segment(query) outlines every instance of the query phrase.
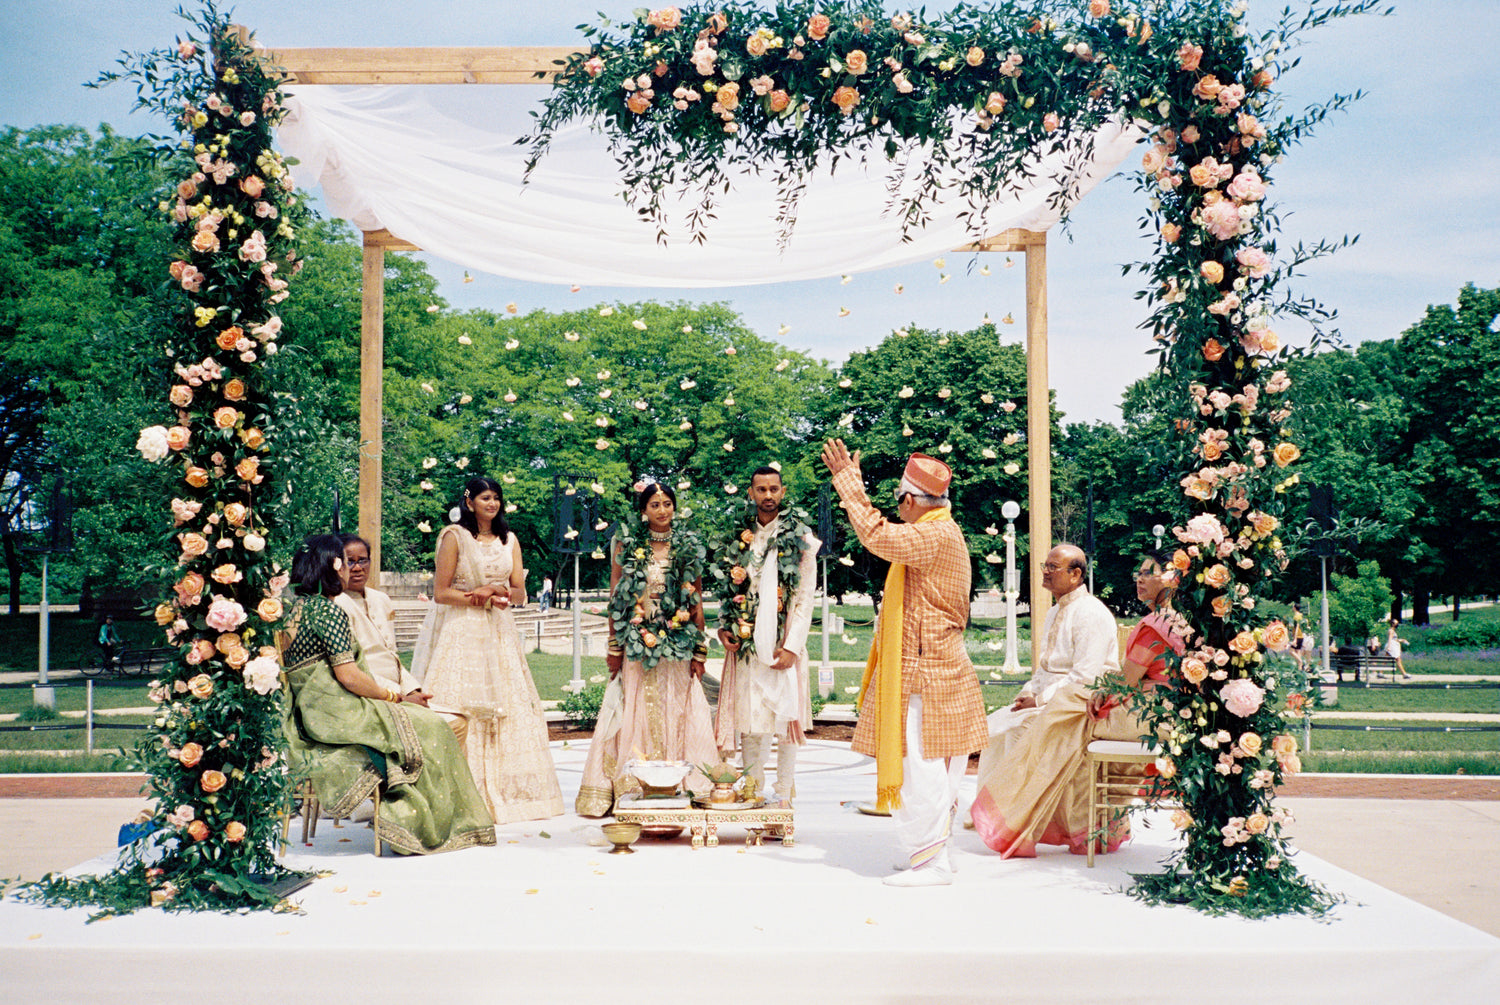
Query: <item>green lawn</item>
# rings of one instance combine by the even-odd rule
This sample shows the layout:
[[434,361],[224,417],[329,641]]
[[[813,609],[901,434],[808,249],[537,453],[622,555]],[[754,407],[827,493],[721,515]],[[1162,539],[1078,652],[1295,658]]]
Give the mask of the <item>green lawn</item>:
[[1448,690],[1429,688],[1366,688],[1346,683],[1338,688],[1338,703],[1328,708],[1346,712],[1454,712],[1500,714],[1500,686],[1493,688],[1469,688]]
[[[1382,751],[1391,752],[1414,751],[1448,751],[1500,753],[1500,731],[1473,731],[1473,727],[1498,725],[1494,723],[1430,720],[1419,721],[1383,719],[1373,716],[1369,720],[1329,722],[1325,724],[1344,726],[1360,725],[1401,727],[1400,731],[1373,731],[1321,728],[1315,718],[1312,733],[1312,748],[1316,751]],[[1452,727],[1454,732],[1437,731],[1437,727]],[[1418,732],[1410,727],[1425,727]]]

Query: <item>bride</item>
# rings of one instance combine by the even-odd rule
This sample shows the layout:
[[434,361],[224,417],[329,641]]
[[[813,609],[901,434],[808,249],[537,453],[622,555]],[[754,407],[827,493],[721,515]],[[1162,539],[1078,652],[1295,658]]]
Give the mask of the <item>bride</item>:
[[437,604],[428,653],[418,652],[414,667],[436,702],[460,708],[471,717],[466,749],[470,770],[497,823],[548,818],[562,813],[564,808],[537,690],[527,664],[510,605],[525,603],[524,571],[519,542],[505,521],[502,488],[492,479],[477,476],[466,484],[458,522],[443,528],[437,543],[434,599]]

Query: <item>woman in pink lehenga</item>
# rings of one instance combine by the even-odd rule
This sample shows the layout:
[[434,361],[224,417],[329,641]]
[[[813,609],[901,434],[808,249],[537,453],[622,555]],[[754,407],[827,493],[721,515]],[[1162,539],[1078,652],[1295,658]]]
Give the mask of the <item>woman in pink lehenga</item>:
[[[610,813],[621,796],[641,793],[641,787],[625,767],[631,759],[685,761],[695,766],[719,760],[710,711],[701,683],[706,655],[701,598],[701,574],[707,551],[695,533],[674,526],[675,495],[669,486],[652,483],[638,486],[637,509],[648,531],[646,542],[638,541],[631,527],[621,524],[612,546],[609,653],[607,659],[610,675],[575,805],[580,816],[599,817]],[[707,791],[708,781],[696,768],[687,778],[693,791]]]
[[[976,829],[987,845],[1005,857],[1035,857],[1037,844],[1065,845],[1074,855],[1087,853],[1090,789],[1085,748],[1094,739],[1138,740],[1149,730],[1126,706],[1086,685],[1068,683],[1060,687],[1022,736],[979,781],[979,791],[970,813]],[[1147,691],[1166,680],[1168,648],[1180,655],[1186,646],[1175,630],[1170,603],[1177,575],[1158,554],[1144,559],[1135,575],[1138,596],[1151,611],[1130,633],[1120,661],[1126,684]],[[1096,851],[1115,851],[1129,836],[1128,820],[1121,816],[1107,823],[1107,833],[1097,838]]]

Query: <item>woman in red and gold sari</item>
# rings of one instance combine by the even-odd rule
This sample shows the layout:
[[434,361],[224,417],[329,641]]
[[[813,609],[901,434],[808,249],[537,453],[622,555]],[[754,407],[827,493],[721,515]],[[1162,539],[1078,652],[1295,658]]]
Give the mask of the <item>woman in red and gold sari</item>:
[[[1090,789],[1085,750],[1094,739],[1139,740],[1148,730],[1126,704],[1085,684],[1067,683],[1055,693],[1018,741],[1006,751],[995,769],[980,783],[985,813],[974,812],[974,822],[986,844],[1004,857],[1035,857],[1037,844],[1065,845],[1074,855],[1087,853]],[[1168,649],[1180,655],[1186,646],[1175,628],[1169,601],[1176,585],[1176,573],[1159,554],[1144,558],[1134,577],[1138,597],[1151,611],[1131,632],[1121,654],[1122,675],[1127,686],[1145,691],[1166,680]],[[1109,821],[1106,834],[1096,836],[1096,851],[1115,851],[1129,836],[1128,820],[1122,817]]]

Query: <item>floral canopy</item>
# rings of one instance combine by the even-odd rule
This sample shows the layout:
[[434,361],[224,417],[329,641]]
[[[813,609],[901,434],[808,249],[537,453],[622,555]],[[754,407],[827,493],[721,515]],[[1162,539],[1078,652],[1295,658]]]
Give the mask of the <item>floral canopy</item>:
[[[510,136],[445,113],[432,89],[415,95],[412,88],[294,86],[277,140],[299,162],[300,184],[321,183],[330,211],[366,231],[383,229],[453,263],[519,280],[597,285],[699,288],[774,283],[873,270],[915,262],[965,246],[974,240],[959,197],[934,205],[928,225],[903,238],[901,214],[887,211],[891,166],[878,151],[863,161],[849,158],[812,176],[800,200],[796,228],[783,248],[778,241],[776,186],[770,179],[739,170],[733,180],[733,195],[715,205],[716,220],[700,244],[673,226],[664,244],[621,197],[620,172],[600,136],[581,125],[568,128],[552,141],[552,152],[522,185],[528,152]],[[1047,231],[1085,193],[1111,173],[1143,136],[1134,127],[1109,125],[1098,131],[1088,157],[1038,156],[1030,177],[1020,178],[987,212],[989,233],[1013,229]],[[668,202],[667,217],[676,224],[686,219],[697,196]]]

